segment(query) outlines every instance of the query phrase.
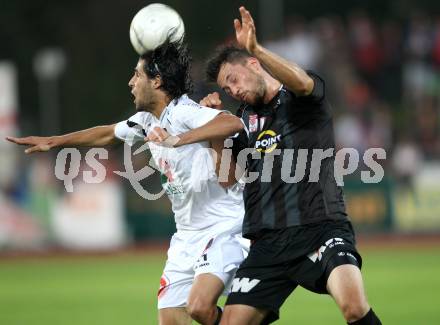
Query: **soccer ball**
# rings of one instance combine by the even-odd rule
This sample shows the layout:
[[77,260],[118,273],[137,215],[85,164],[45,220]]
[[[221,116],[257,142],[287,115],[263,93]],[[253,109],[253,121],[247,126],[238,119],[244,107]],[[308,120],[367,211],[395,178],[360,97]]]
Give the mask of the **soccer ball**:
[[153,50],[164,43],[168,38],[173,42],[177,42],[183,39],[184,33],[184,24],[182,19],[178,13],[173,9],[166,5],[158,3],[153,3],[143,8],[136,14],[132,20],[130,28],[130,39],[131,43],[138,54],[141,55],[148,51]]

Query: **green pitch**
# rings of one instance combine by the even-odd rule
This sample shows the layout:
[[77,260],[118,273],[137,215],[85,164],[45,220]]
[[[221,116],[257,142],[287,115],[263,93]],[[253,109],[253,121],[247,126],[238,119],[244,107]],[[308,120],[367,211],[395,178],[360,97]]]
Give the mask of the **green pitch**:
[[[15,325],[68,325],[155,324],[157,319],[156,296],[165,255],[158,253],[131,254],[102,257],[69,257],[27,258],[0,260],[0,324]],[[364,259],[364,275],[369,299],[384,324],[406,324],[429,325],[440,324],[440,247],[434,248],[387,250],[372,249],[362,252]],[[332,300],[328,296],[311,294],[300,288],[288,299],[281,312],[281,320],[276,324],[345,324]]]

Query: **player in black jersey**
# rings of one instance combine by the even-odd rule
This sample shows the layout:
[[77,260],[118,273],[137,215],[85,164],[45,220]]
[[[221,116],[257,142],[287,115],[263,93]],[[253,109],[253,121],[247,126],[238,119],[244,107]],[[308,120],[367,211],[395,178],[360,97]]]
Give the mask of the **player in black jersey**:
[[[314,292],[331,294],[348,324],[382,324],[367,302],[360,270],[362,261],[355,247],[354,232],[346,214],[342,191],[337,185],[334,176],[334,140],[331,111],[325,95],[325,82],[315,73],[305,71],[298,66],[275,55],[257,43],[253,19],[245,7],[240,7],[241,20],[234,20],[237,42],[243,49],[228,46],[221,50],[209,61],[207,71],[209,79],[218,83],[229,95],[243,103],[239,111],[246,128],[235,138],[233,149],[238,163],[244,158],[248,175],[259,173],[255,180],[246,184],[244,195],[246,212],[242,234],[253,241],[249,255],[238,270],[226,305],[221,324],[267,324],[277,319],[280,307],[293,290],[299,285]],[[217,94],[210,94],[204,100],[205,105],[217,105],[220,101]],[[295,178],[302,163],[304,167],[302,177]]]

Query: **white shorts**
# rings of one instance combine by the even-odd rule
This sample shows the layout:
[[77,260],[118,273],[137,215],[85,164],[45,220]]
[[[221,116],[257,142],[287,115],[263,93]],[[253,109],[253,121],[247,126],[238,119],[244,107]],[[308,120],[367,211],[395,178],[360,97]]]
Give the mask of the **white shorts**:
[[225,293],[228,292],[233,278],[237,269],[246,256],[249,249],[249,241],[241,237],[241,233],[231,233],[231,231],[219,232],[208,231],[179,231],[173,235],[168,252],[168,258],[160,282],[160,286],[158,294],[158,308],[185,307],[194,280],[197,275],[206,273],[210,273],[215,275],[221,279],[225,285]]

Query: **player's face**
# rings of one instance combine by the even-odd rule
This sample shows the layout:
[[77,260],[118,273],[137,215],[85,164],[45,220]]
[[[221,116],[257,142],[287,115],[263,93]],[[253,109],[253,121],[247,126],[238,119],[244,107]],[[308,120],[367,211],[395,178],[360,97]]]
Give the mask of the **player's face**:
[[252,65],[248,62],[244,64],[240,63],[232,63],[226,62],[221,66],[216,83],[229,95],[240,102],[245,102],[252,105],[257,105],[263,102],[264,95],[266,91],[266,85],[264,79]]
[[152,80],[147,76],[143,68],[145,63],[143,59],[139,59],[133,75],[129,82],[129,87],[131,88],[131,92],[135,98],[134,100],[136,111],[149,111],[154,103],[154,89],[152,84]]

